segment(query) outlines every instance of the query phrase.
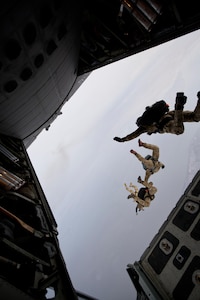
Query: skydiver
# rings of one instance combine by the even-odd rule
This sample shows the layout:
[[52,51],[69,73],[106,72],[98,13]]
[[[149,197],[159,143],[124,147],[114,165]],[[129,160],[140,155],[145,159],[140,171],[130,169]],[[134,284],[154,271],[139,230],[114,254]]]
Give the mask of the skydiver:
[[159,147],[158,147],[155,145],[150,144],[142,142],[140,139],[138,141],[139,147],[142,147],[153,150],[152,151],[152,155],[149,155],[145,157],[141,156],[140,154],[133,150],[130,150],[130,153],[134,154],[137,158],[138,160],[142,162],[143,168],[146,170],[144,182],[148,182],[149,177],[153,174],[159,171],[161,167],[162,169],[166,166],[158,160],[159,158]]
[[136,214],[139,209],[139,211],[144,210],[144,207],[149,207],[151,203],[151,202],[155,197],[155,193],[157,192],[157,188],[153,185],[153,182],[149,182],[149,183],[142,180],[140,176],[138,178],[138,182],[142,184],[146,188],[142,188],[138,189],[139,188],[131,183],[130,182],[129,188],[125,183],[124,185],[127,191],[131,192],[130,193],[127,198],[128,199],[133,198],[134,200],[137,204],[136,209]]
[[122,138],[118,137],[114,137],[113,139],[118,142],[122,142],[129,141],[136,138],[140,136],[141,134],[146,133],[150,135],[154,133],[169,133],[179,135],[184,133],[184,123],[187,122],[199,122],[200,120],[200,90],[197,94],[197,98],[198,98],[196,106],[194,110],[195,111],[184,111],[184,106],[187,100],[187,96],[184,96],[184,93],[177,93],[175,105],[175,109],[172,111],[167,112],[163,115],[159,121],[160,122],[155,122],[150,125],[143,125],[138,127],[135,131],[128,135]]

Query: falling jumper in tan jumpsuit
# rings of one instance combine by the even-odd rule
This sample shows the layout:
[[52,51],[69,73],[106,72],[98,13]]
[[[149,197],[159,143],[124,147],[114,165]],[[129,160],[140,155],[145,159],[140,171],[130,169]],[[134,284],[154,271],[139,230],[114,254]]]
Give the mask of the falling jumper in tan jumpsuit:
[[149,177],[153,174],[159,171],[161,169],[159,168],[164,168],[164,164],[159,161],[158,162],[159,156],[159,147],[156,146],[156,145],[145,143],[143,141],[142,145],[144,148],[151,149],[152,151],[152,159],[146,159],[138,153],[136,152],[134,155],[139,159],[137,160],[141,161],[144,166],[146,170],[146,172],[144,182],[148,182]]
[[[157,191],[157,189],[153,184],[153,182],[149,182],[149,183],[142,180],[138,181],[140,183],[144,186],[148,188],[148,192],[145,195],[145,200],[140,199],[138,196],[138,187],[134,185],[131,183],[129,186],[129,187],[125,184],[124,183],[126,190],[130,192],[130,194],[128,197],[128,199],[133,198],[135,202],[139,203],[138,204],[137,207],[139,210],[143,210],[144,207],[149,207],[153,197]],[[134,190],[132,189],[133,187],[134,189]]]

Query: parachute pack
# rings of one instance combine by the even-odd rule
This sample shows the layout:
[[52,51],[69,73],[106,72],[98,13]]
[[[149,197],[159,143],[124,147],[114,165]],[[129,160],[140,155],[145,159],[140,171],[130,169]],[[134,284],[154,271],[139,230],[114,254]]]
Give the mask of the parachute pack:
[[161,101],[158,101],[151,106],[146,107],[146,109],[144,113],[137,119],[136,123],[138,127],[141,126],[146,126],[151,125],[154,123],[158,123],[161,118],[165,113],[169,111],[169,105],[163,100],[159,100]]
[[143,200],[145,200],[145,195],[147,194],[148,197],[152,200],[153,200],[155,196],[154,195],[150,195],[149,193],[149,189],[147,187],[143,187],[139,189],[138,193],[138,197]]
[[143,187],[145,188],[140,188],[138,192],[138,197],[143,200],[146,198],[144,198],[147,190],[147,188]]

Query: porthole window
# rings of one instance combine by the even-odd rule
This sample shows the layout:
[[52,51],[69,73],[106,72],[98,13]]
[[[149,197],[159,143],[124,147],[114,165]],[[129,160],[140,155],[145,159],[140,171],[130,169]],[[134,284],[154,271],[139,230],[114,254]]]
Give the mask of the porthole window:
[[42,54],[38,54],[35,58],[34,60],[34,64],[36,68],[38,68],[43,64],[44,60],[44,58]]
[[9,81],[4,84],[4,89],[7,93],[11,93],[12,92],[16,89],[18,85],[16,81],[15,80],[11,80]]
[[5,46],[5,53],[6,57],[10,60],[14,60],[15,59],[19,56],[21,52],[21,48],[17,40],[12,39],[8,41],[7,42]]
[[20,75],[20,77],[23,81],[27,81],[32,75],[32,70],[31,69],[27,67],[28,68],[24,68]]
[[25,42],[27,45],[31,45],[35,42],[36,36],[36,29],[33,23],[28,23],[24,29],[23,31],[23,35]]

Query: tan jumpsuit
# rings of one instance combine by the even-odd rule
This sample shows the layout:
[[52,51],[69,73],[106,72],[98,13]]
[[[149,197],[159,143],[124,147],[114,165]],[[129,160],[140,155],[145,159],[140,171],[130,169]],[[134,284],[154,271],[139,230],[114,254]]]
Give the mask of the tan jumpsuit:
[[159,156],[159,147],[156,146],[156,145],[145,143],[143,143],[143,147],[152,150],[152,159],[146,159],[138,153],[135,153],[135,156],[139,159],[137,160],[141,161],[144,166],[145,166],[146,172],[144,181],[147,182],[148,182],[149,177],[153,174],[159,171],[161,167],[164,167],[164,164],[159,161],[158,162]]
[[[139,210],[143,210],[144,207],[149,207],[152,200],[151,196],[154,196],[157,191],[157,189],[153,184],[152,182],[149,183],[141,180],[140,183],[146,187],[148,188],[148,193],[146,193],[145,198],[145,200],[140,199],[138,196],[138,190],[137,186],[136,186],[131,183],[129,186],[129,187],[125,184],[124,183],[126,190],[128,190],[131,194],[127,197],[129,198],[133,198],[136,203],[137,201],[137,207]],[[131,187],[135,188],[134,189],[134,190],[130,188]]]

